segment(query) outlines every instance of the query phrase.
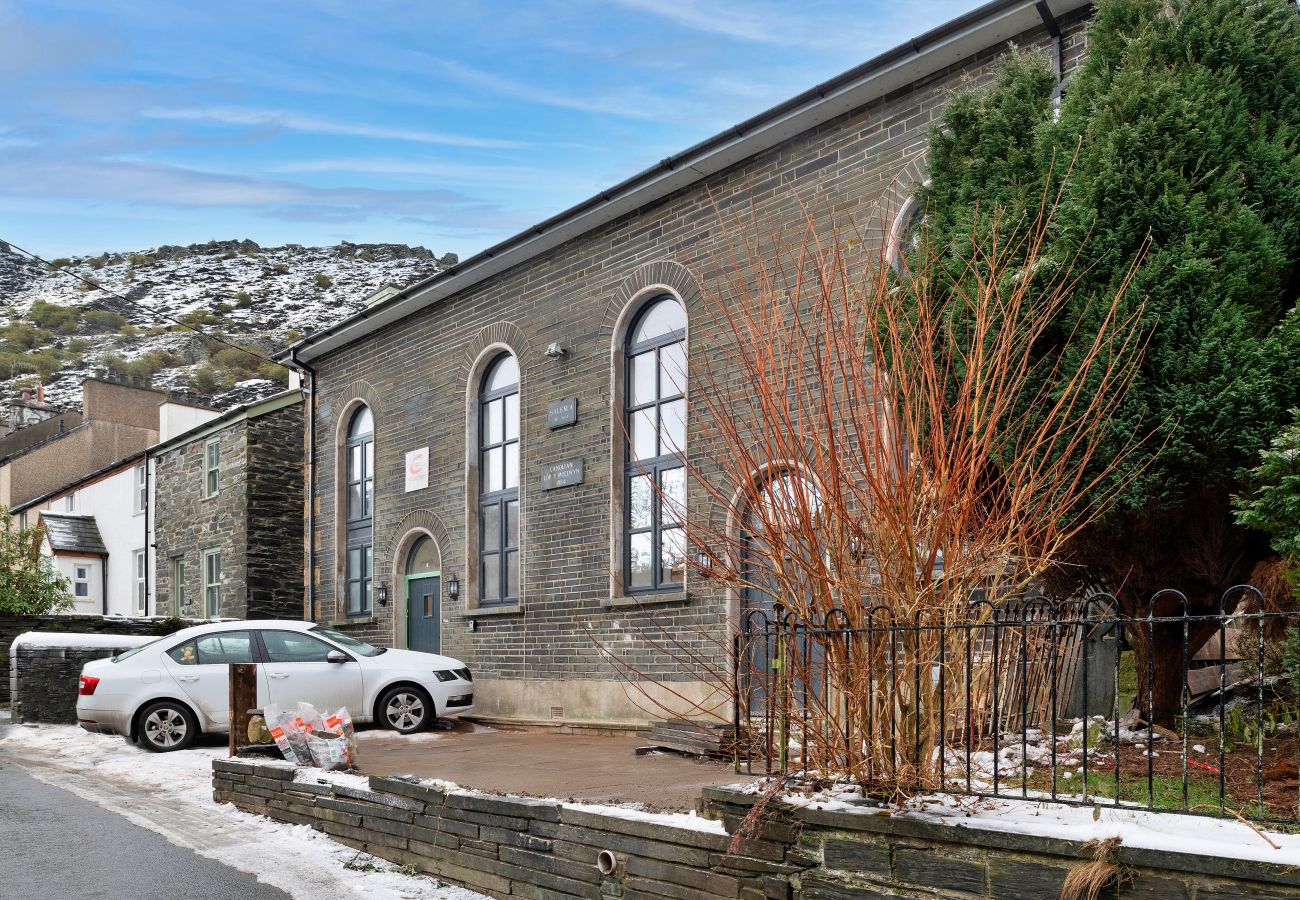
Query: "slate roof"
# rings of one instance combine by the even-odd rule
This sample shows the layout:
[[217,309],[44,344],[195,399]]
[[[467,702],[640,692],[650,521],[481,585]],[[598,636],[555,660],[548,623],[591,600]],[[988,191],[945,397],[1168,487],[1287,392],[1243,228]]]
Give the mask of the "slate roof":
[[53,551],[107,556],[108,552],[100,534],[95,518],[91,516],[42,511],[40,517],[45,527],[46,537]]

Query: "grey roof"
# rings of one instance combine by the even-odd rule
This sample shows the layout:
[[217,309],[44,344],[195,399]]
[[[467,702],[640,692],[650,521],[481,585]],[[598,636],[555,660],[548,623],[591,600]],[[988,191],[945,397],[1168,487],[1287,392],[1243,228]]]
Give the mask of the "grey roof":
[[95,518],[91,516],[42,511],[40,515],[46,531],[46,537],[55,552],[69,552],[103,556],[107,556],[108,552],[100,534]]

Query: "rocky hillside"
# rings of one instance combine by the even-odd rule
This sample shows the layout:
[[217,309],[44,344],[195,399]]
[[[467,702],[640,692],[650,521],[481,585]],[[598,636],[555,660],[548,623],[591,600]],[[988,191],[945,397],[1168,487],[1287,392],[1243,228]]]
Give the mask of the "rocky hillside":
[[[266,357],[307,333],[323,328],[360,309],[372,293],[386,286],[403,287],[456,261],[452,254],[439,259],[427,249],[402,245],[342,243],[332,247],[283,246],[266,249],[248,240],[161,247],[142,252],[53,260],[54,271],[21,256],[0,242],[0,396],[11,396],[19,386],[44,382],[48,402],[72,408],[80,404],[80,379],[96,372],[148,378],[158,387],[190,393],[226,408],[272,393],[284,382],[285,370],[200,335],[187,325]],[[96,288],[71,276],[72,271],[107,289]]]

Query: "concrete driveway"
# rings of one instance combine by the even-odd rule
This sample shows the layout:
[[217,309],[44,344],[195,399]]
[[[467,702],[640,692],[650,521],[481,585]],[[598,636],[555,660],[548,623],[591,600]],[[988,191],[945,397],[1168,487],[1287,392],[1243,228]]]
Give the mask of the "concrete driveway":
[[405,737],[379,728],[359,732],[359,764],[364,774],[387,775],[407,774],[450,781],[464,787],[496,792],[610,804],[634,802],[653,810],[692,811],[703,787],[748,782],[755,779],[736,775],[730,762],[693,759],[666,751],[638,757],[634,750],[647,744],[646,737],[551,733],[544,731],[516,731],[458,722],[449,730],[435,730]]

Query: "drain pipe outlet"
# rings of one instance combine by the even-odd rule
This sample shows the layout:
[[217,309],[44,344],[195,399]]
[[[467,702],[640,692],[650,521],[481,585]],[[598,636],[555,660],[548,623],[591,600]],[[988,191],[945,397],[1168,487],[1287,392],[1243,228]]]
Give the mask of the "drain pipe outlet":
[[608,850],[602,850],[598,852],[596,860],[596,866],[602,875],[608,876],[612,874],[616,871],[618,864],[618,860],[614,853]]

